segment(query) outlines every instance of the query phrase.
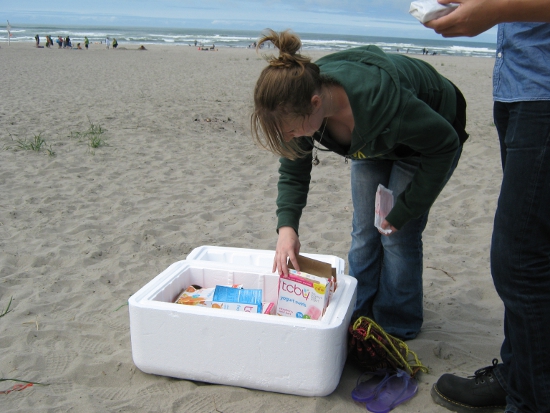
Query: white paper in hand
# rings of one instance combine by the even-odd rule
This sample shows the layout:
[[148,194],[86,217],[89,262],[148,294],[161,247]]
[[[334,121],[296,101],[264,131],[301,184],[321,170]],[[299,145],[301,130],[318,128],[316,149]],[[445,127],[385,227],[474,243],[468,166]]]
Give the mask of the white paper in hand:
[[374,224],[376,228],[384,234],[388,234],[393,231],[390,229],[384,229],[380,226],[386,217],[392,209],[394,205],[393,191],[386,188],[383,185],[379,184],[377,190],[375,200],[375,215]]
[[458,7],[458,4],[454,3],[447,4],[443,5],[438,3],[437,0],[419,0],[411,2],[409,13],[414,17],[418,19],[421,23],[425,23],[432,20],[439,18],[448,14]]

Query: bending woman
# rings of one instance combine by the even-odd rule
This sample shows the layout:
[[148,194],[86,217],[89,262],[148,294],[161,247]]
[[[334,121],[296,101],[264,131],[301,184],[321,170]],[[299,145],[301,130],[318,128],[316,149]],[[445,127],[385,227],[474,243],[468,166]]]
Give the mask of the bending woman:
[[[273,270],[286,275],[288,258],[297,269],[296,257],[300,250],[299,221],[307,201],[312,165],[318,163],[316,152],[319,144],[351,161],[351,186],[354,211],[351,247],[348,258],[350,274],[358,280],[358,293],[354,316],[370,316],[389,333],[403,339],[413,339],[420,330],[423,320],[422,272],[423,268],[422,234],[427,222],[429,209],[450,177],[460,157],[463,143],[468,136],[464,129],[466,118],[466,104],[459,90],[427,63],[401,55],[391,55],[374,46],[358,47],[328,55],[313,63],[310,59],[300,54],[301,42],[297,35],[288,31],[278,33],[270,30],[259,42],[257,47],[270,40],[279,51],[279,57],[270,57],[268,66],[262,71],[254,90],[254,111],[251,118],[252,133],[260,145],[280,156],[277,205],[278,237]],[[396,200],[395,205],[381,227],[392,231],[383,236],[374,225],[375,195],[379,183],[393,191]]]

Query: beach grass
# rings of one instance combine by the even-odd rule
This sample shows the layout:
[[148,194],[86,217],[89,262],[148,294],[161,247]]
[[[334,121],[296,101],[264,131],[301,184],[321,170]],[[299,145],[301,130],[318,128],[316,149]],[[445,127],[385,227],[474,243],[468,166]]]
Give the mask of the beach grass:
[[55,152],[50,145],[46,148],[46,142],[40,132],[40,134],[34,136],[30,139],[11,139],[15,142],[13,146],[5,146],[4,149],[18,151],[23,150],[28,151],[41,152],[44,148],[49,156],[55,156]]
[[91,153],[96,154],[93,150],[102,146],[106,146],[107,142],[103,135],[105,134],[106,130],[99,124],[95,124],[89,120],[89,127],[86,131],[82,132],[71,132],[70,137],[74,139],[78,139],[80,141],[84,140],[88,142],[87,143]]
[[11,312],[10,307],[12,303],[13,299],[13,297],[11,297],[9,302],[5,310],[3,310],[0,314],[0,318],[4,316],[10,312]]
[[106,141],[99,135],[90,135],[89,137],[88,144],[90,148],[98,148],[98,147],[106,145]]
[[44,139],[42,138],[41,134],[37,134],[33,138],[29,140],[25,139],[16,139],[16,149],[21,150],[30,150],[34,151],[39,152],[46,143]]

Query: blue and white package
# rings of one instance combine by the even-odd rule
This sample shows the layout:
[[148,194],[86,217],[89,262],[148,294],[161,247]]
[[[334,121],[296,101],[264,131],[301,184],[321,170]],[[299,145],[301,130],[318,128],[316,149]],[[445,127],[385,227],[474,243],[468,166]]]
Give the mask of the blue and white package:
[[214,295],[212,301],[212,308],[219,308],[237,311],[262,313],[262,289],[238,289],[219,285],[215,287]]

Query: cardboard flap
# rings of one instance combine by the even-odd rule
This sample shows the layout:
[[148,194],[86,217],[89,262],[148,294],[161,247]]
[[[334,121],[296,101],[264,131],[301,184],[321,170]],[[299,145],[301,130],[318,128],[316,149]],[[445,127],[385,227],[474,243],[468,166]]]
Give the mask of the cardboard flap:
[[[327,263],[313,259],[301,255],[297,255],[297,260],[301,271],[314,275],[326,278],[336,277],[336,268],[333,268],[330,263]],[[288,264],[288,268],[295,269],[291,261],[289,259]]]

